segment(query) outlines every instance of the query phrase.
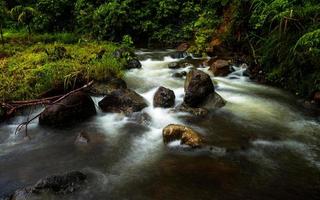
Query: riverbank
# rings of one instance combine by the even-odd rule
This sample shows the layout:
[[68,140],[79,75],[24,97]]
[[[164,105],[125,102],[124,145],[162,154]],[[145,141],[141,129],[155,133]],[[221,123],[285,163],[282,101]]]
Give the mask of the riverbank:
[[[0,46],[0,71],[1,69],[0,80],[1,84],[0,91],[0,102],[5,103],[17,101],[31,100],[50,97],[64,94],[85,84],[91,81],[99,82],[122,77],[124,69],[129,67],[134,67],[139,64],[134,55],[133,51],[128,47],[123,44],[118,44],[109,42],[86,40],[70,33],[34,35],[30,36],[26,33],[20,32],[4,32],[6,42],[4,46]],[[6,113],[5,108],[1,105],[1,119],[6,118],[2,115]]]

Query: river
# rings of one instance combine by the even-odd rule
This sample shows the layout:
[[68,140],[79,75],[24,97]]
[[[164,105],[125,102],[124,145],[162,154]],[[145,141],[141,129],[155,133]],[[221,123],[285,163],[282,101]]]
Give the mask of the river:
[[[97,116],[74,127],[62,129],[50,129],[39,126],[36,120],[29,125],[28,132],[30,139],[26,139],[21,135],[14,134],[17,125],[27,119],[29,114],[34,115],[38,113],[27,109],[24,114],[16,117],[0,126],[0,197],[19,188],[34,184],[38,180],[48,175],[67,172],[73,170],[80,170],[89,174],[88,182],[82,190],[73,194],[64,196],[49,196],[44,199],[142,199],[171,199],[216,199],[220,200],[237,199],[319,199],[320,193],[320,126],[319,119],[310,117],[297,103],[296,98],[281,90],[252,82],[246,77],[242,75],[244,70],[239,66],[235,67],[235,72],[226,77],[215,77],[205,68],[200,69],[211,75],[216,87],[216,91],[227,101],[226,107],[210,112],[208,117],[198,118],[185,113],[173,113],[170,109],[152,108],[153,95],[159,86],[168,87],[176,93],[176,104],[182,103],[184,92],[184,80],[171,77],[174,72],[191,69],[170,70],[168,64],[179,60],[169,57],[170,51],[152,51],[142,50],[137,52],[143,67],[126,72],[125,79],[129,87],[143,96],[150,105],[142,111],[151,116],[151,120],[140,123],[121,114],[106,114],[98,110]],[[162,128],[171,123],[187,125],[202,134],[210,145],[204,148],[193,150],[176,142],[164,145],[162,139]],[[80,131],[85,131],[95,136],[94,141],[87,145],[75,145],[75,140]],[[103,97],[93,97],[96,104]]]

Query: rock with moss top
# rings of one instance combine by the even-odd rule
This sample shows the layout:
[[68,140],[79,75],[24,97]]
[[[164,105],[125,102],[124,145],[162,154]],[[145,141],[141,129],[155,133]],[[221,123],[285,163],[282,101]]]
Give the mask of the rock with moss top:
[[55,127],[61,127],[67,125],[71,125],[76,122],[81,122],[96,114],[95,104],[89,95],[81,91],[72,94],[68,96],[61,101],[55,104],[49,106],[45,108],[45,109],[41,114],[39,118],[39,124],[43,125]]
[[172,124],[170,125],[169,125],[163,129],[163,140],[165,144],[176,140],[180,140],[180,143],[186,145],[187,145],[193,148],[201,147],[203,144],[203,140],[200,134],[188,127],[182,125]]
[[118,89],[108,94],[98,103],[100,108],[105,112],[118,113],[123,113],[128,114],[141,111],[143,108],[147,107],[147,104],[144,98],[138,94],[134,91],[129,89]]

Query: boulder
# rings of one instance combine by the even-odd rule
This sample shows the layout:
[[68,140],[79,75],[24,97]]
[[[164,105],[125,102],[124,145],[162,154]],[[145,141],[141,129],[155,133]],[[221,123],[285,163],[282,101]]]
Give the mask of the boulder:
[[175,140],[180,140],[181,142],[179,143],[187,145],[193,148],[200,147],[202,146],[203,142],[202,138],[199,133],[196,132],[190,128],[187,127],[182,125],[170,124],[172,125],[169,125],[163,129],[163,140],[165,144]]
[[210,94],[214,93],[215,89],[211,79],[209,75],[199,70],[191,70],[187,75],[184,86],[185,92],[184,103],[189,106],[192,107],[197,107],[201,105],[206,99]]
[[122,113],[129,114],[135,112],[141,111],[143,108],[147,107],[147,104],[144,98],[138,94],[134,91],[129,89],[118,89],[108,94],[98,103],[100,108],[105,112],[118,113]]
[[153,103],[154,107],[158,107],[167,108],[173,107],[175,103],[175,95],[173,91],[169,89],[164,87],[160,87],[156,92],[154,96]]
[[87,179],[87,176],[81,172],[77,171],[73,171],[65,174],[49,176],[45,178],[38,181],[35,185],[18,190],[11,196],[11,200],[13,200],[34,199],[35,195],[39,195],[45,193],[50,193],[56,195],[63,195],[72,193],[80,189],[83,184],[84,184],[86,179]]
[[111,78],[111,79],[104,81],[96,82],[91,86],[89,90],[90,94],[99,96],[108,94],[109,93],[118,89],[126,89],[127,87],[127,85],[125,81],[119,78]]
[[140,69],[142,66],[139,60],[135,58],[131,58],[133,59],[129,59],[127,62],[126,69]]
[[219,60],[215,60],[211,65],[209,69],[210,70],[212,71],[215,76],[226,76],[231,73],[231,69],[230,62],[228,60],[218,59]]
[[45,108],[45,109],[41,114],[39,118],[39,122],[41,125],[45,125],[49,126],[58,127],[66,125],[70,125],[76,122],[80,122],[96,114],[95,104],[94,103],[90,96],[83,92],[79,91],[68,96],[64,99],[58,103],[49,106]]

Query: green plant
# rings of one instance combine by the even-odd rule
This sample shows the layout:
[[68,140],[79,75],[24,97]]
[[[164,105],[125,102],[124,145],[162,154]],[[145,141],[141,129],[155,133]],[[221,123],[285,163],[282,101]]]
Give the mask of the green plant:
[[31,35],[31,24],[34,18],[37,14],[37,12],[34,8],[30,7],[17,6],[12,9],[11,10],[11,16],[20,23],[25,25],[27,28],[29,35]]

